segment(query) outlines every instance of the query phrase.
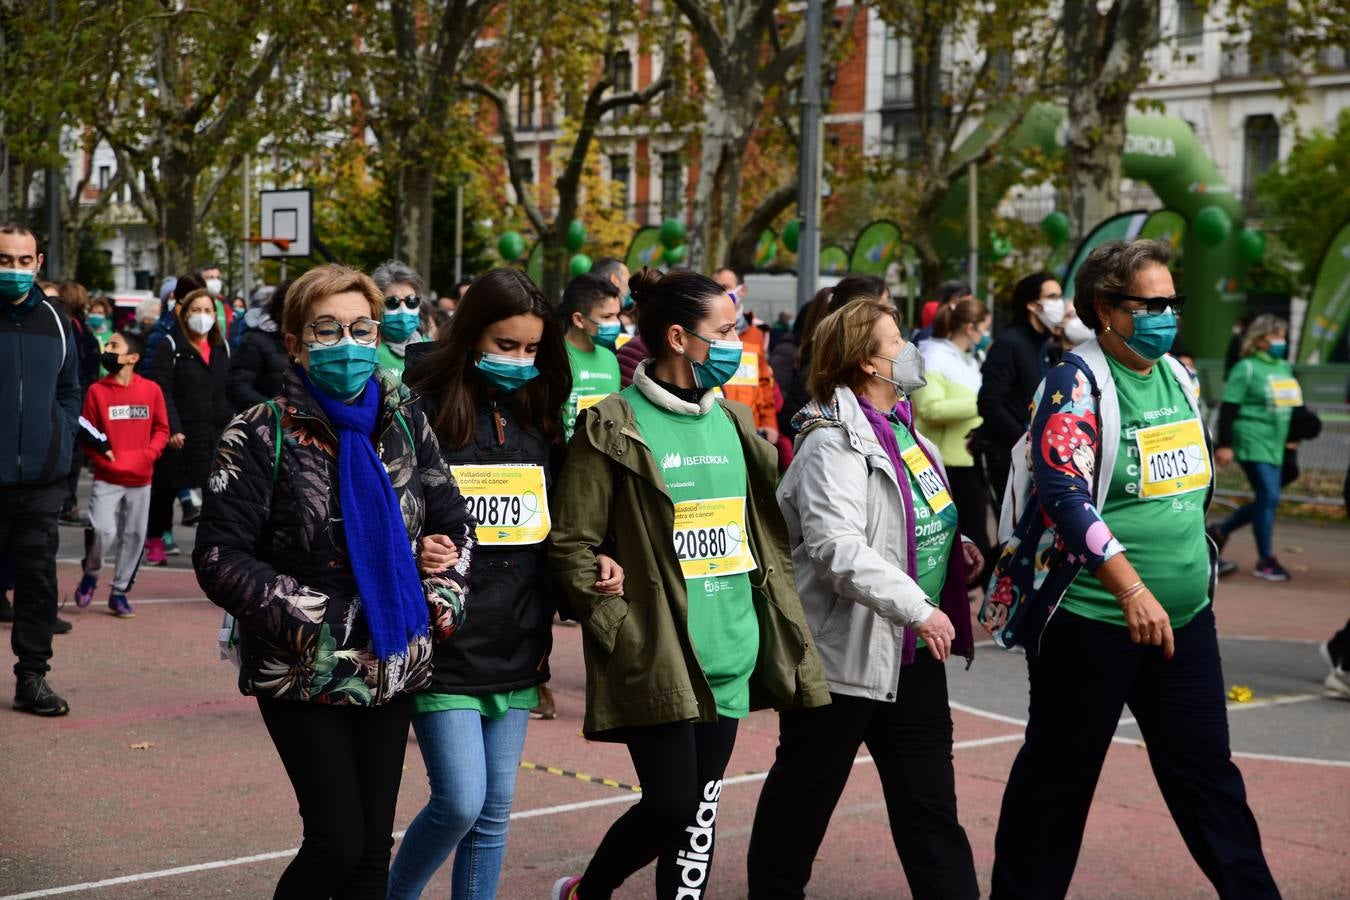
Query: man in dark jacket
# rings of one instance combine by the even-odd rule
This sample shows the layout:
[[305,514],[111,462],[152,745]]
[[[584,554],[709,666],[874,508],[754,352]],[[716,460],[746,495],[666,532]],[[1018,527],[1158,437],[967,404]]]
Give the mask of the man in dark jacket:
[[0,400],[0,416],[7,426],[0,430],[0,552],[12,557],[15,570],[14,617],[10,643],[17,658],[14,708],[46,716],[66,715],[70,707],[46,683],[57,611],[56,555],[59,542],[57,518],[63,500],[81,402],[78,357],[70,326],[33,282],[43,262],[34,233],[22,224],[0,224]]

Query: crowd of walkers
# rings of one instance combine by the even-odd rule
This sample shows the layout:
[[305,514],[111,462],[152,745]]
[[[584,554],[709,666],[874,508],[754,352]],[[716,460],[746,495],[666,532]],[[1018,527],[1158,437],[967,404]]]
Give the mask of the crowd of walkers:
[[[1269,545],[1287,447],[1313,430],[1285,353],[1286,323],[1264,316],[1250,324],[1211,435],[1193,372],[1172,355],[1181,309],[1163,243],[1108,241],[1077,272],[1073,302],[1050,274],[1027,275],[1012,291],[1012,323],[993,338],[991,310],[964,283],[949,283],[909,337],[883,280],[851,274],[772,328],[752,314],[740,272],[636,271],[608,258],[568,283],[558,308],[519,269],[490,270],[435,310],[418,272],[393,260],[367,273],[330,263],[236,305],[226,301],[214,266],[165,283],[160,317],[120,329],[110,306],[66,285],[50,300],[34,278],[43,263],[31,231],[5,224],[0,227],[0,412],[19,424],[0,447],[0,553],[12,571],[16,708],[56,716],[70,709],[45,681],[57,632],[57,521],[83,521],[71,502],[84,458],[94,467],[78,606],[93,602],[105,561],[113,568],[108,610],[126,619],[137,569],[172,554],[175,505],[197,530],[191,560],[203,592],[225,613],[220,642],[259,713],[297,797],[305,839],[276,886],[276,897],[418,897],[450,857],[452,897],[495,897],[503,866],[516,777],[530,721],[556,715],[547,685],[555,619],[580,625],[586,675],[584,736],[626,747],[643,790],[575,872],[558,872],[554,900],[602,900],[654,861],[656,896],[697,900],[713,885],[718,804],[742,719],[757,709],[778,711],[779,747],[756,807],[747,860],[750,897],[800,897],[861,745],[877,765],[896,852],[914,896],[977,897],[974,855],[958,814],[946,662],[975,656],[971,612],[997,643],[1027,653],[1031,717],[1004,795],[995,846],[994,897],[1062,897],[1068,892],[1095,786],[1122,709],[1128,705],[1144,733],[1156,779],[1190,852],[1221,896],[1278,897],[1230,748],[1212,600],[1223,540],[1252,524],[1263,578],[1288,578]],[[410,727],[416,734],[431,789],[394,855],[393,827]],[[1205,525],[1217,467],[1237,460],[1257,497],[1225,521]],[[1345,685],[1345,632],[1324,647],[1335,683]]]

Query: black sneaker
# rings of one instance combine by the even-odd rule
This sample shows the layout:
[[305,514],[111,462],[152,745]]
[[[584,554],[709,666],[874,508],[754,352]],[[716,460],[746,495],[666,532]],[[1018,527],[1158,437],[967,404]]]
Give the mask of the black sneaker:
[[191,501],[184,501],[182,504],[182,516],[181,521],[183,526],[190,526],[194,525],[199,521],[200,515],[200,509],[199,505]]
[[1273,582],[1285,582],[1291,579],[1290,575],[1274,557],[1259,561],[1253,572],[1256,577]]
[[[1211,539],[1215,544],[1217,550],[1221,552],[1224,548],[1228,539],[1227,535],[1218,523],[1212,523],[1206,526],[1206,532]],[[1220,568],[1220,574],[1227,574],[1222,569],[1222,562]]]
[[1220,578],[1231,574],[1237,571],[1240,567],[1237,562],[1220,558],[1217,561],[1217,573]]
[[63,619],[58,616],[53,627],[53,634],[64,634],[68,633],[72,630],[73,626],[70,621]]
[[44,675],[35,673],[23,673],[19,677],[13,704],[14,709],[28,712],[41,716],[52,717],[66,715],[69,711],[69,704],[53,691],[47,683]]

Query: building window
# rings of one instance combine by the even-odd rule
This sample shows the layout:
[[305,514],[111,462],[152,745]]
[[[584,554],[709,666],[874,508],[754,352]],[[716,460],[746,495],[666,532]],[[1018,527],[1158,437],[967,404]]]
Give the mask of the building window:
[[896,113],[883,113],[881,128],[880,149],[882,154],[902,161],[915,162],[921,160],[924,150],[922,135],[918,125],[917,116],[910,112],[902,112]]
[[1248,116],[1244,126],[1244,192],[1248,211],[1254,211],[1256,198],[1255,186],[1260,177],[1279,162],[1280,129],[1275,117],[1271,115]]
[[617,184],[618,188],[615,194],[614,203],[616,208],[626,211],[629,203],[630,163],[628,154],[615,154],[610,156],[610,164],[611,180]]
[[521,179],[523,184],[533,187],[535,180],[534,163],[533,159],[525,158],[520,160]]
[[523,130],[533,130],[535,115],[535,102],[534,85],[532,81],[526,81],[519,86],[518,95],[518,129]]
[[111,166],[105,165],[100,165],[98,169],[98,189],[101,194],[106,192],[111,178]]
[[631,53],[624,50],[615,53],[612,59],[612,67],[611,79],[613,83],[613,88],[616,93],[632,92],[633,86]]
[[666,152],[661,154],[661,214],[663,218],[678,217],[681,211],[682,177],[682,169],[678,152]]
[[885,40],[883,59],[883,105],[911,103],[913,99],[913,88],[912,79],[913,61],[912,44],[908,37],[898,35],[893,31],[888,31]]
[[1196,0],[1178,0],[1177,7],[1177,17],[1176,38],[1179,45],[1186,47],[1198,47],[1203,43],[1205,10],[1204,5]]

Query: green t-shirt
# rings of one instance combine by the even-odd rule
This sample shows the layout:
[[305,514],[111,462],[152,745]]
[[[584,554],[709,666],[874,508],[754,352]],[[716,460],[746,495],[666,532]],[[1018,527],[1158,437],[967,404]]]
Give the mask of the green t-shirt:
[[1233,451],[1237,460],[1282,465],[1292,412],[1302,401],[1290,364],[1283,360],[1276,360],[1263,351],[1240,360],[1230,372],[1222,396],[1222,402],[1237,404],[1238,412],[1233,427]]
[[[406,363],[405,357],[395,354],[386,341],[380,341],[377,348],[379,367],[389,370],[399,375],[403,373]],[[410,338],[405,347],[409,344],[421,342],[422,338],[415,332]]]
[[[1119,398],[1121,436],[1107,500],[1099,512],[1109,529],[1126,550],[1126,557],[1167,612],[1173,628],[1183,627],[1208,604],[1209,556],[1205,537],[1204,501],[1212,476],[1199,424],[1191,409],[1184,387],[1177,382],[1169,366],[1160,361],[1146,377],[1107,357]],[[1081,569],[1061,603],[1069,611],[1094,620],[1125,627],[1124,614],[1116,600],[1086,568]],[[1149,488],[1144,477],[1148,464],[1141,466],[1141,441],[1150,451],[1176,461],[1155,464],[1160,474],[1207,472],[1207,476],[1187,482],[1164,482]],[[1194,423],[1172,442],[1154,443],[1153,439],[1168,432],[1158,427],[1175,423]],[[1141,496],[1146,488],[1159,496]],[[1157,429],[1138,437],[1143,429]]]
[[[716,403],[703,415],[684,415],[663,410],[646,399],[634,385],[622,392],[633,408],[640,433],[662,471],[667,491],[676,506],[676,551],[684,568],[688,601],[688,633],[713,692],[720,716],[742,718],[749,713],[749,680],[759,652],[759,626],[752,599],[749,574],[755,567],[749,558],[744,516],[747,477],[744,453],[729,415]],[[705,568],[714,571],[719,567],[735,573],[691,577],[691,570]],[[740,514],[718,515],[737,508]],[[750,561],[748,569],[734,563]],[[700,520],[711,527],[696,527]]]
[[417,693],[413,695],[414,713],[431,713],[452,710],[472,710],[489,719],[498,720],[504,718],[508,710],[532,710],[540,704],[539,686],[532,686],[511,692],[477,695],[449,694],[430,692]]
[[563,418],[566,439],[570,440],[579,412],[609,395],[620,390],[621,385],[619,365],[615,353],[596,344],[589,353],[577,349],[569,342],[564,341],[573,378],[573,387],[564,409]]
[[[946,502],[936,514],[914,474],[905,466],[910,486],[914,512],[913,525],[916,538],[916,562],[917,582],[932,605],[939,606],[941,593],[945,583],[950,555],[955,544],[958,531],[958,512],[953,502]],[[891,418],[890,423],[902,454],[919,445],[903,424]],[[919,638],[917,646],[924,647],[926,642]]]

